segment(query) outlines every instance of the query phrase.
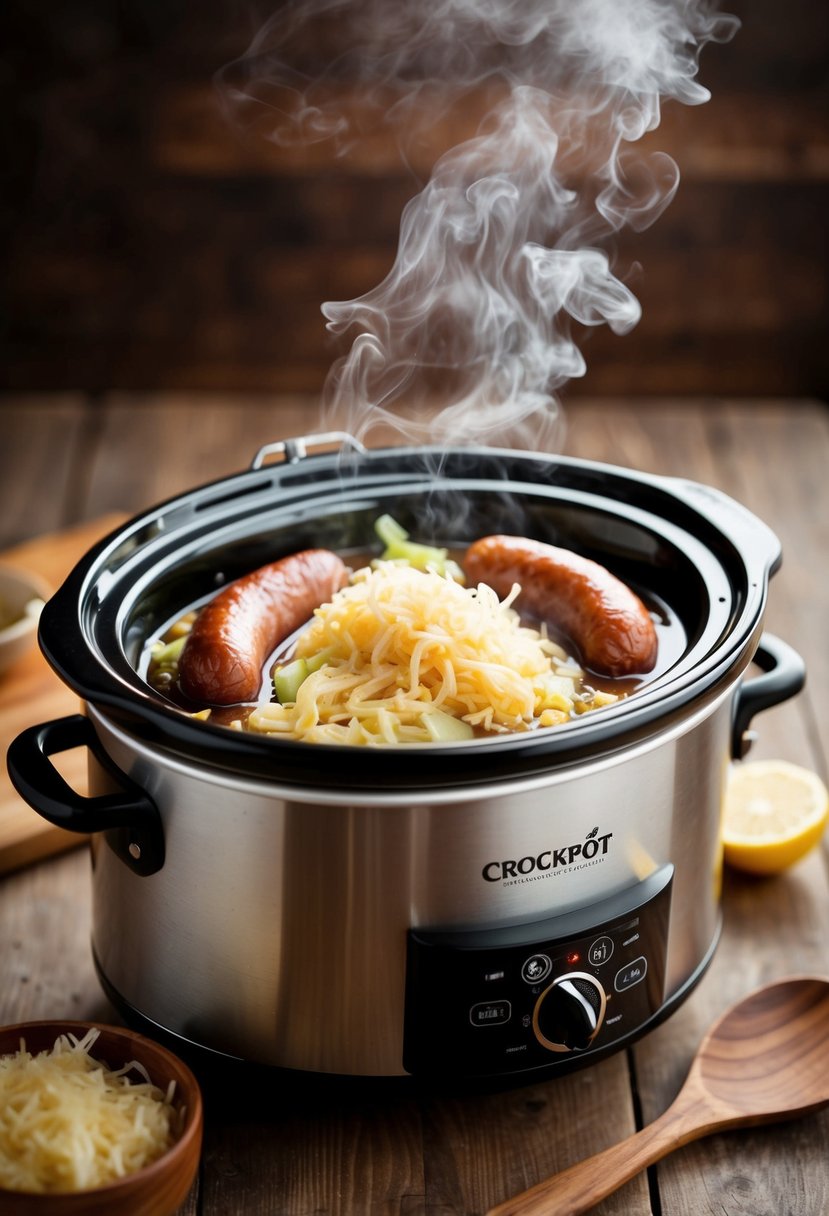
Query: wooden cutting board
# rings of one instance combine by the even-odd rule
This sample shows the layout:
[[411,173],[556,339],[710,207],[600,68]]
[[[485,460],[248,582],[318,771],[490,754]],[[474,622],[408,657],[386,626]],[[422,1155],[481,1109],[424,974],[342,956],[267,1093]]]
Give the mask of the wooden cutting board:
[[[0,677],[0,738],[4,758],[10,742],[25,727],[79,711],[79,699],[54,675],[36,645]],[[0,874],[83,843],[85,837],[51,826],[23,801],[12,786],[4,761],[0,775]],[[75,564],[95,542],[122,523],[125,516],[108,515],[58,533],[48,534],[0,553],[0,562],[36,572],[55,590]],[[84,793],[86,786],[86,754],[82,748],[56,758],[57,767],[75,789]]]

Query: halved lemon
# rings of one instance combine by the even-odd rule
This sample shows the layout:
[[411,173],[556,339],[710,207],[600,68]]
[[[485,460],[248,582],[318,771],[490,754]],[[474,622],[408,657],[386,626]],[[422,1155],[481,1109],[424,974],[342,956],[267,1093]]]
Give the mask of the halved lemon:
[[819,842],[829,819],[829,792],[821,779],[813,772],[783,760],[760,760],[732,764],[727,778],[723,823],[724,860],[734,868],[756,874],[774,874],[786,869],[806,854]]

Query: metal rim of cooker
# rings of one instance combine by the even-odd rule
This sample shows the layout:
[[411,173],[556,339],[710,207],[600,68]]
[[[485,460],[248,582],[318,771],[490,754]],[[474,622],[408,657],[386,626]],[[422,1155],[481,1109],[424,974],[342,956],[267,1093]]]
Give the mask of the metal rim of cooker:
[[[750,661],[759,636],[769,577],[780,563],[780,545],[772,531],[738,503],[707,486],[579,459],[492,448],[400,447],[365,450],[355,443],[352,449],[262,465],[191,490],[133,518],[88,552],[45,607],[40,624],[40,645],[51,666],[82,699],[105,709],[109,717],[144,742],[213,768],[302,786],[407,789],[488,782],[580,762],[662,731],[734,682]],[[481,496],[509,513],[534,507],[578,512],[609,529],[631,529],[655,547],[664,546],[698,572],[706,603],[684,653],[671,669],[617,705],[552,729],[444,745],[420,744],[363,748],[274,739],[196,720],[158,697],[138,674],[138,654],[164,614],[162,587],[176,586],[181,596],[189,578],[215,579],[215,555],[233,553],[240,567],[224,571],[227,580],[294,549],[332,542],[358,514],[366,520],[409,501],[433,506],[449,495],[460,503]],[[278,526],[298,539],[290,546],[246,566],[255,547]],[[199,596],[179,601],[178,610]]]

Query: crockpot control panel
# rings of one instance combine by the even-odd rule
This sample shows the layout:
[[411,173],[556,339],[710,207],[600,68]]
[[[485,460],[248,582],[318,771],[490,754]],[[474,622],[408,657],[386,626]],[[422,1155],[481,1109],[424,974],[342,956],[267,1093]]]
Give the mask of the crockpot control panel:
[[404,1067],[414,1075],[491,1076],[574,1061],[585,1054],[610,1049],[642,1028],[662,1007],[673,867],[668,864],[638,883],[597,904],[532,923],[468,930],[410,930],[408,940]]

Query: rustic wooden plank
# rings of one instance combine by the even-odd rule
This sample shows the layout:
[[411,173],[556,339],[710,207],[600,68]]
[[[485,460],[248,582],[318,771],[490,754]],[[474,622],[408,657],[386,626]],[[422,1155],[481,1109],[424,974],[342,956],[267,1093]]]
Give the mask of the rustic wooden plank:
[[[262,324],[267,309],[257,318],[212,322],[163,342],[122,332],[100,336],[100,343],[109,350],[118,347],[118,359],[106,360],[106,369],[86,346],[65,355],[66,337],[47,338],[29,357],[18,357],[6,367],[5,386],[25,392],[34,384],[59,392],[67,377],[93,388],[101,382],[132,392],[194,391],[232,396],[242,393],[319,394],[336,353],[323,335],[315,300],[312,319],[300,316],[282,326]],[[671,335],[649,334],[647,318],[636,336],[619,337],[606,330],[597,330],[582,350],[589,364],[584,381],[572,381],[566,388],[567,401],[587,396],[672,396],[679,393],[691,398],[725,394],[736,396],[769,393],[776,396],[811,395],[825,382],[826,346],[820,339],[821,320],[814,321],[813,333],[772,332],[744,334],[679,332]],[[660,308],[658,302],[650,304],[648,317]]]
[[[321,179],[303,178],[278,186],[266,181],[201,183],[162,181],[140,197],[141,215],[131,215],[136,201],[126,197],[112,202],[135,227],[132,245],[103,261],[100,247],[89,239],[77,239],[66,249],[73,233],[57,227],[41,239],[24,224],[9,277],[24,320],[38,323],[36,333],[46,339],[69,333],[81,344],[94,333],[121,328],[126,338],[133,326],[163,344],[165,326],[181,334],[219,314],[231,325],[236,309],[252,324],[256,308],[269,308],[260,321],[263,329],[298,307],[317,309],[325,299],[348,299],[380,281],[391,263],[398,240],[401,210],[417,187],[390,177],[366,184],[333,175]],[[669,318],[655,317],[665,333],[682,325],[714,331],[724,323],[736,333],[784,324],[789,311],[795,324],[825,306],[823,266],[813,251],[826,201],[826,188],[795,184],[785,188],[720,185],[706,189],[684,181],[671,205],[655,225],[643,233],[621,232],[613,241],[614,262],[628,278],[631,262],[638,260],[643,268],[632,281],[646,308],[649,294],[663,300]],[[176,273],[159,274],[153,262],[175,256]],[[84,290],[97,302],[83,330]],[[741,310],[731,312],[720,297],[729,298],[742,291]],[[58,311],[70,300],[79,305],[71,316]],[[44,317],[30,315],[38,301],[49,309]],[[110,308],[99,307],[103,294],[109,294]],[[187,315],[173,311],[186,302]]]
[[[490,1206],[635,1131],[635,1116],[626,1059],[624,1052],[586,1070],[536,1084],[475,1096],[440,1097],[424,1103],[424,1152],[427,1183],[427,1211],[465,1216],[486,1211]],[[613,1195],[595,1208],[596,1216],[652,1216],[646,1177],[635,1178],[624,1196]]]
[[87,440],[88,414],[85,398],[76,393],[42,396],[32,395],[0,398],[0,421],[3,427],[3,442],[0,446],[0,482],[3,487],[3,509],[0,521],[0,548],[67,524],[75,519],[72,496],[75,485],[73,477]]
[[[558,1169],[634,1128],[626,1061],[621,1055],[589,1070],[554,1081],[488,1093],[463,1092],[432,1094],[406,1084],[345,1082],[312,1077],[304,1081],[280,1080],[276,1103],[268,1090],[252,1098],[254,1108],[233,1112],[228,1092],[208,1090],[208,1110],[215,1109],[216,1119],[209,1118],[203,1168],[202,1198],[207,1212],[244,1211],[252,1216],[307,1216],[323,1210],[333,1216],[432,1212],[464,1216],[479,1213],[535,1177]],[[598,1216],[651,1216],[645,1178],[631,1186],[623,1203],[614,1197],[596,1209]],[[609,1105],[615,1113],[612,1125],[604,1118]]]
[[[39,215],[36,208],[21,218],[8,275],[14,306],[2,368],[6,388],[61,387],[69,383],[93,390],[189,388],[294,392],[318,389],[335,353],[319,310],[324,300],[353,299],[382,281],[394,258],[401,210],[416,184],[389,177],[360,181],[329,174],[318,178],[229,180],[168,178],[106,195],[110,225],[129,231],[129,240],[103,254],[97,231],[79,233],[75,224]],[[687,179],[660,221],[643,234],[622,233],[613,243],[618,271],[635,289],[644,307],[642,322],[622,339],[601,328],[584,343],[589,375],[568,389],[569,394],[815,393],[827,382],[825,266],[815,254],[827,205],[824,183],[705,184]]]
[[85,848],[0,879],[0,940],[5,944],[0,955],[0,1020],[4,1024],[37,1019],[86,1019],[118,1022],[118,1018],[102,994],[94,972],[89,946],[91,922],[89,857]]
[[[108,396],[100,411],[99,429],[102,454],[89,473],[87,510],[98,514],[115,510],[137,511],[202,484],[248,469],[260,447],[277,440],[315,435],[330,429],[349,429],[349,418],[324,419],[319,397],[308,394],[284,395],[274,398],[261,394],[200,394],[169,392],[141,394],[114,393]],[[373,447],[381,443],[400,444],[403,438],[385,426],[370,436]],[[117,454],[129,451],[131,460],[125,466]]]
[[[829,655],[825,644],[826,622],[829,617],[829,582],[826,577],[827,543],[827,513],[822,504],[826,494],[827,463],[829,459],[829,408],[818,402],[795,402],[779,407],[763,402],[728,403],[723,411],[722,424],[733,437],[727,455],[734,492],[746,506],[762,515],[777,533],[783,548],[783,566],[772,582],[767,621],[768,627],[787,639],[809,657],[806,691],[790,706],[780,708],[764,722],[760,740],[766,750],[773,746],[800,750],[789,758],[814,765],[829,781],[826,723],[829,719]],[[795,722],[795,708],[799,730],[786,730],[785,722]]]
[[[223,298],[212,289],[199,293],[201,252],[183,249],[179,262],[181,274],[165,288],[149,288],[134,305],[116,306],[131,282],[131,268],[123,266],[113,293],[113,310],[81,340],[71,332],[39,332],[32,345],[20,345],[5,363],[5,387],[59,389],[69,379],[90,389],[116,384],[134,390],[195,389],[225,392],[317,393],[339,349],[328,335],[319,308],[325,300],[352,299],[381,282],[395,254],[392,246],[345,255],[334,249],[307,249],[303,255],[275,249],[270,258],[274,271],[268,283],[243,259],[237,279],[246,285],[247,299]],[[588,364],[586,378],[567,385],[566,396],[611,395],[814,394],[827,382],[827,352],[820,338],[824,314],[819,263],[795,250],[780,250],[779,257],[750,248],[738,253],[723,247],[683,255],[642,245],[643,282],[635,287],[644,308],[637,330],[620,337],[601,327],[579,342]],[[18,311],[34,315],[51,287],[30,288]],[[71,315],[83,267],[60,308]],[[293,288],[293,266],[302,277],[300,289]],[[217,282],[226,277],[220,265],[211,272]]]
[[208,1113],[201,1196],[205,1212],[244,1212],[253,1216],[308,1216],[321,1212],[342,1216],[354,1213],[413,1213],[425,1211],[420,1122],[416,1103],[393,1090],[372,1088],[359,1084],[309,1078],[306,1082],[263,1077],[266,1088],[249,1096],[252,1107],[234,1109],[234,1085],[221,1095],[206,1089]]
[[[379,282],[393,255],[401,210],[439,152],[471,135],[488,103],[479,89],[441,110],[402,165],[393,136],[382,128],[356,147],[354,159],[336,159],[325,142],[290,151],[227,123],[212,82],[216,71],[243,54],[255,24],[217,0],[201,6],[197,29],[174,10],[150,14],[133,0],[115,15],[70,1],[59,23],[16,21],[10,63],[11,172],[7,186],[9,317],[0,364],[5,387],[163,390],[172,386],[218,390],[314,391],[332,359],[318,312],[321,301],[352,298]],[[705,47],[699,78],[714,94],[705,106],[665,105],[660,125],[641,145],[674,154],[683,178],[676,198],[652,230],[619,240],[620,267],[641,261],[644,322],[621,342],[602,332],[588,347],[589,379],[571,393],[815,393],[827,384],[825,264],[820,255],[829,171],[825,62],[828,26],[821,10],[803,0],[787,5],[784,23],[770,0],[742,7],[743,27],[729,45]],[[315,25],[309,60],[317,70],[324,59]],[[346,110],[354,107],[354,84],[341,85]],[[342,14],[334,29],[341,51]]]
[[[152,163],[164,173],[239,177],[247,174],[291,176],[329,169],[335,162],[343,173],[375,177],[401,171],[400,135],[383,120],[393,98],[383,110],[364,104],[357,86],[346,80],[338,91],[320,91],[320,103],[343,115],[351,129],[364,131],[363,137],[339,155],[331,139],[298,146],[270,138],[279,115],[274,113],[276,97],[271,93],[257,116],[253,105],[238,111],[238,126],[223,112],[216,92],[207,82],[179,81],[162,87],[154,100],[161,120],[154,126],[148,151]],[[642,141],[642,148],[663,150],[680,160],[684,179],[701,181],[769,181],[826,180],[829,176],[829,130],[820,100],[807,94],[787,97],[785,106],[775,94],[717,93],[706,106],[689,109],[680,105],[665,106],[659,127]],[[406,164],[419,175],[428,175],[437,157],[474,136],[498,97],[492,88],[474,89],[460,97],[435,98],[434,120],[407,149]],[[282,114],[289,112],[297,96],[285,95]]]
[[266,397],[215,396],[167,393],[146,395],[114,394],[108,397],[100,416],[101,456],[89,474],[88,509],[98,514],[116,509],[135,512],[201,484],[248,469],[258,449],[272,440],[318,432],[320,428],[318,406],[313,398],[296,396],[274,401]]

